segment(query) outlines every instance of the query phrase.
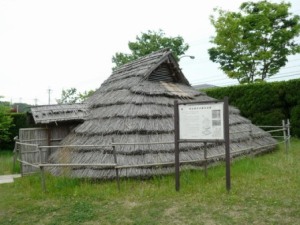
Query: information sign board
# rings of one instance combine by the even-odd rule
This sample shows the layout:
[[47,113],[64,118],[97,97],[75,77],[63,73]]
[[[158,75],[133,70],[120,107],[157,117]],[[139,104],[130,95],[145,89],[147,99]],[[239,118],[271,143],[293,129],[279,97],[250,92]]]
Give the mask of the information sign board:
[[223,113],[224,107],[224,102],[218,102],[214,103],[199,104],[201,103],[193,104],[178,104],[179,118],[179,139],[182,140],[224,140],[224,111]]
[[[178,103],[178,99],[174,101],[174,129],[175,133],[174,137],[175,151],[175,188],[178,192],[180,188],[180,149],[179,147],[180,143],[193,142],[203,142],[205,147],[207,142],[224,142],[225,146],[226,175],[226,188],[229,193],[231,187],[230,168],[230,150],[229,127],[229,116],[228,97],[224,97],[224,101],[189,102],[184,102]],[[207,161],[206,154],[204,152],[204,160]]]

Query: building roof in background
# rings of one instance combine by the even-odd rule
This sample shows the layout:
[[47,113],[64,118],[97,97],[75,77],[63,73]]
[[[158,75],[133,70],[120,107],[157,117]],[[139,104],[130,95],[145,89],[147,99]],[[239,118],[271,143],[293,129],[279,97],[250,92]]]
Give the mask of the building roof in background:
[[192,87],[198,90],[200,90],[212,88],[219,87],[214,85],[208,84],[200,84],[198,85],[193,85]]

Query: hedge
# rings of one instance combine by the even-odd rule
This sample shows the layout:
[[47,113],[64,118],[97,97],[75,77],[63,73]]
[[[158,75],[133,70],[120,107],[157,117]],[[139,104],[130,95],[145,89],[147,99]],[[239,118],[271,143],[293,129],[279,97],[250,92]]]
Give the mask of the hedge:
[[210,96],[218,99],[222,99],[227,95],[229,99],[229,104],[238,108],[243,116],[250,119],[255,125],[281,125],[283,120],[290,119],[291,125],[291,132],[293,136],[300,137],[300,130],[299,126],[300,122],[300,79],[293,79],[295,80],[267,83],[257,83],[226,87],[219,88],[207,89],[204,91]]
[[0,150],[13,150],[14,146],[14,142],[13,138],[19,134],[19,129],[21,128],[25,128],[29,126],[28,124],[27,117],[26,113],[12,113],[10,114],[13,119],[13,125],[9,130],[10,136],[9,141],[4,141],[0,143]]

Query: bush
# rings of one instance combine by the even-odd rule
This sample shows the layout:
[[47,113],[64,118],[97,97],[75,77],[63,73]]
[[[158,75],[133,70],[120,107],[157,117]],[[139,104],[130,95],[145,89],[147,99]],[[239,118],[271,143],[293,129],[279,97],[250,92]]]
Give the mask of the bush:
[[222,99],[227,95],[229,99],[229,104],[239,108],[242,115],[250,119],[254,124],[261,125],[281,125],[283,119],[291,119],[292,130],[291,128],[292,135],[300,137],[300,128],[296,128],[300,121],[300,79],[295,80],[269,83],[258,83],[220,88],[208,89],[205,92],[210,96],[218,99]]
[[253,115],[252,122],[257,125],[268,125],[281,126],[282,124],[282,119],[280,118],[285,118],[285,116],[280,109],[273,109],[275,110],[260,112],[258,112]]
[[27,115],[24,113],[11,113],[10,116],[11,116],[13,120],[12,124],[14,125],[10,127],[9,132],[10,133],[8,141],[4,141],[0,143],[0,150],[13,150],[14,146],[14,142],[13,138],[19,134],[19,129],[21,128],[25,128],[29,126],[27,120]]
[[291,127],[291,132],[294,136],[299,137],[300,137],[300,125],[299,127],[300,123],[300,104],[296,105],[296,106],[292,108],[291,113],[291,121],[290,119]]

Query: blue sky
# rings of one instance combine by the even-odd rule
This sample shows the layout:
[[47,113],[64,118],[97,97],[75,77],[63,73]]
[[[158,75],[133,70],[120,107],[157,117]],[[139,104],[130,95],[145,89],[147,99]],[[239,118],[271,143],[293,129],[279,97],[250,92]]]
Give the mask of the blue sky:
[[[223,9],[236,11],[243,1],[237,0],[213,0],[209,1],[185,0],[155,0],[142,2],[137,0],[112,0],[108,1],[90,0],[0,0],[0,96],[4,96],[6,101],[44,104],[48,104],[48,90],[51,89],[51,103],[56,104],[55,99],[59,98],[62,90],[73,87],[77,88],[80,92],[98,88],[104,80],[110,76],[113,65],[110,58],[117,52],[128,52],[128,42],[135,40],[136,36],[149,30],[163,30],[167,36],[182,36],[190,46],[186,54],[195,56],[195,59],[183,58],[180,63],[183,72],[191,84],[201,84],[206,83],[223,86],[237,83],[228,78],[218,69],[218,65],[209,61],[207,50],[210,46],[209,39],[214,34],[214,30],[209,20],[209,15],[213,14],[213,8],[219,7]],[[288,65],[280,71],[278,75],[269,81],[297,78],[300,77],[299,67],[300,55],[291,57]],[[300,1],[292,0],[291,13],[300,14]]]

